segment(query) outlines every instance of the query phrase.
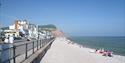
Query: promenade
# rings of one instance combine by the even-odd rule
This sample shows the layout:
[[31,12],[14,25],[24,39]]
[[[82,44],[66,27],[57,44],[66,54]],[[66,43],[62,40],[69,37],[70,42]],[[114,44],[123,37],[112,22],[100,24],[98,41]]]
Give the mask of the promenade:
[[76,44],[71,44],[73,43],[69,40],[63,37],[59,37],[61,38],[56,38],[52,45],[51,46],[51,47],[47,52],[43,58],[40,63],[124,63],[125,61],[125,57],[123,56],[113,55],[113,57],[109,57],[103,56],[100,54],[94,53],[90,53],[90,50],[93,50],[89,48],[80,47],[80,46]]

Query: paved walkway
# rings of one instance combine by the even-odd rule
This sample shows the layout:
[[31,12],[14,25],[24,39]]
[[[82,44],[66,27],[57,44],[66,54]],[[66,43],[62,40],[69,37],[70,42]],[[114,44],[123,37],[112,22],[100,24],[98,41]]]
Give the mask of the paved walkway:
[[67,44],[67,40],[62,38],[57,38],[53,43],[51,47],[47,52],[43,58],[40,63],[81,63],[85,60],[83,60],[83,56],[87,54],[83,54],[78,46],[75,46],[71,44]]

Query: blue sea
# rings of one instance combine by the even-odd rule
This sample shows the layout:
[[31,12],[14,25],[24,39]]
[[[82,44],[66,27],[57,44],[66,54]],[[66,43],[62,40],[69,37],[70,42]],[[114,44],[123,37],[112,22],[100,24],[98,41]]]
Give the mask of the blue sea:
[[103,48],[107,50],[113,51],[114,54],[125,56],[125,36],[123,37],[124,36],[120,37],[114,36],[113,37],[109,36],[86,36],[88,37],[82,36],[73,36],[69,38],[70,40],[74,41],[74,42],[79,44],[82,45],[84,46],[82,47],[87,47],[95,49],[98,49]]

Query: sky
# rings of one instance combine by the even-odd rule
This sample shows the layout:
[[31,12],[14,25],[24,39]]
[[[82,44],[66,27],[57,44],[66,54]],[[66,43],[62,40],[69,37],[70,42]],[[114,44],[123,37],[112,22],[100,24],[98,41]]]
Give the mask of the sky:
[[34,24],[40,25],[49,24],[53,24],[55,25],[61,30],[65,33],[70,35],[87,36],[125,36],[125,0],[0,0],[0,24],[4,25],[2,26],[7,26],[11,25],[14,21],[14,20],[19,19],[23,20],[26,19],[30,22]]

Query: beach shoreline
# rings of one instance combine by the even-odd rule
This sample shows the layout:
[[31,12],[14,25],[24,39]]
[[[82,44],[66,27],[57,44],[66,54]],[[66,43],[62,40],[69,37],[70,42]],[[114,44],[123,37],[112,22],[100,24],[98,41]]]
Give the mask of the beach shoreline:
[[84,47],[70,40],[65,37],[59,37],[57,38],[56,38],[50,49],[45,55],[41,61],[41,63],[69,63],[70,60],[70,63],[124,63],[125,61],[125,56],[115,55],[113,53],[113,57],[103,56],[101,54],[95,53],[91,53],[90,50],[95,50],[87,47]]
[[[68,42],[68,44],[71,44],[79,47],[80,48],[87,48],[92,50],[96,50],[96,48],[93,48],[82,45],[70,40],[71,39],[68,39],[66,38]],[[124,55],[120,55],[112,53],[114,54],[112,55],[119,56],[125,57]]]
[[[80,48],[86,48],[90,50],[97,50],[94,48],[92,48],[84,46],[75,42],[70,40],[71,39],[64,38],[66,39],[68,44],[71,44]],[[113,54],[113,56],[118,56],[125,57],[125,56],[116,54]]]

